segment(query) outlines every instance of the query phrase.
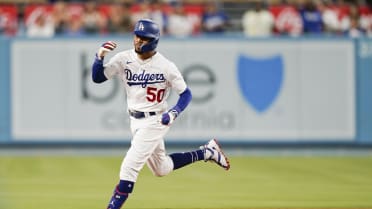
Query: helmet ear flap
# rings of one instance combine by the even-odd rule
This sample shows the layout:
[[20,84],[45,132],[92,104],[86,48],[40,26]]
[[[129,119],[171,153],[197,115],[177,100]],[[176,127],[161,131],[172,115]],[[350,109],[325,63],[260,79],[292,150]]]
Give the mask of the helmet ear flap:
[[141,51],[142,53],[145,52],[152,51],[156,49],[159,39],[153,39],[148,43],[146,44],[141,47]]

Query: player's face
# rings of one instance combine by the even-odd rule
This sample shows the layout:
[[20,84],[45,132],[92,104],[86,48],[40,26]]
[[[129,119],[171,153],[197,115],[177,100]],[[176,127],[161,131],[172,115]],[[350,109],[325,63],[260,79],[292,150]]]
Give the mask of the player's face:
[[151,39],[150,38],[134,35],[134,46],[135,50],[137,53],[141,53],[141,47],[146,44],[150,42]]

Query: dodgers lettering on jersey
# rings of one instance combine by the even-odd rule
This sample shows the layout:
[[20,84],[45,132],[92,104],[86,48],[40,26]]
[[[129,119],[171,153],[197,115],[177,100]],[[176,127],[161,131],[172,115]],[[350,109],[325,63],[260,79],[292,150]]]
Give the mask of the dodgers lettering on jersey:
[[143,89],[144,88],[147,87],[148,84],[152,84],[161,83],[165,82],[165,77],[163,73],[146,73],[146,71],[144,70],[140,73],[134,73],[129,69],[125,69],[124,72],[126,75],[127,83],[129,86],[136,85],[141,85]]
[[146,112],[153,111],[167,111],[168,108],[166,100],[169,95],[171,88],[177,93],[180,94],[186,89],[186,84],[181,74],[176,66],[170,61],[158,52],[151,58],[144,60],[139,59],[134,49],[120,52],[110,59],[104,66],[104,74],[109,80],[115,76],[118,76],[123,82],[126,92],[127,103],[128,109]]

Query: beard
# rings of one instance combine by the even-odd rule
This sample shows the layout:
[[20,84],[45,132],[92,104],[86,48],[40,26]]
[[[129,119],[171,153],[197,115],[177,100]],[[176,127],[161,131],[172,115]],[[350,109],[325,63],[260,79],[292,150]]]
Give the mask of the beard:
[[142,54],[143,52],[139,50],[136,48],[135,47],[135,52],[138,54]]
[[139,46],[135,45],[134,46],[135,52],[138,54],[142,54],[143,53],[142,50],[143,45],[137,45]]

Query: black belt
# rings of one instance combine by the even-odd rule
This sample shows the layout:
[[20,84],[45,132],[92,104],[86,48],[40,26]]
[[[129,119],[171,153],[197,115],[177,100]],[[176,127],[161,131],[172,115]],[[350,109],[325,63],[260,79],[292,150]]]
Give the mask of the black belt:
[[129,110],[129,115],[137,119],[145,118],[145,117],[149,116],[153,116],[157,114],[156,112],[145,112],[137,111]]

